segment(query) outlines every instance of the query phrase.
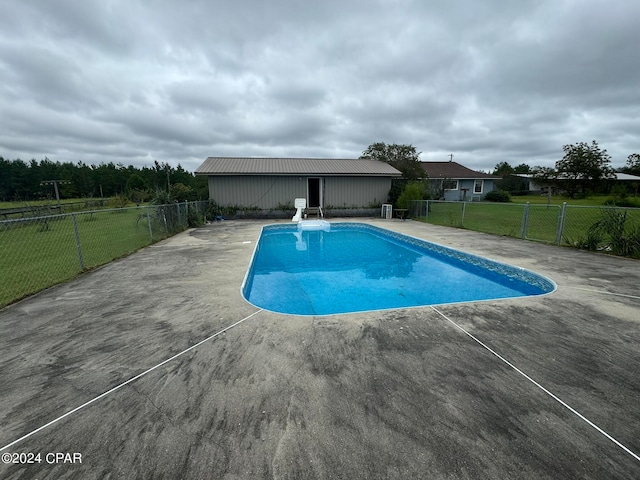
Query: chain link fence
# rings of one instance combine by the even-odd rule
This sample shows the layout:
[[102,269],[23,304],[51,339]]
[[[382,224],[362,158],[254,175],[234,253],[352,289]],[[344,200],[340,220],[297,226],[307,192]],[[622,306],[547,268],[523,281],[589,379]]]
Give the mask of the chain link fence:
[[640,209],[636,208],[583,206],[526,204],[475,202],[457,202],[426,200],[413,202],[411,210],[412,218],[434,224],[468,229],[488,233],[606,252],[640,259]]
[[55,215],[39,216],[0,221],[0,308],[21,298],[72,278],[82,272],[104,264],[193,226],[204,222],[210,206],[208,201],[151,206],[86,211]]

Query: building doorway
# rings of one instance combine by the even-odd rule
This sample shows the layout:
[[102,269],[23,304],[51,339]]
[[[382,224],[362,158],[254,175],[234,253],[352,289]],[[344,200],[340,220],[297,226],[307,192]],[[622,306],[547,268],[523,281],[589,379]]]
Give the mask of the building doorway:
[[322,188],[321,190],[322,183],[321,178],[308,178],[307,206],[311,208],[322,208]]

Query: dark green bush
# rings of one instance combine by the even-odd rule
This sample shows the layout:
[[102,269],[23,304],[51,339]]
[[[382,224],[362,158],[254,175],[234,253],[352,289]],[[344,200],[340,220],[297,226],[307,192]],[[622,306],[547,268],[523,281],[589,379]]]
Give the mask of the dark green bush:
[[603,203],[608,206],[613,206],[631,208],[640,208],[640,201],[636,200],[632,198],[618,197],[613,198],[609,198]]
[[508,192],[501,190],[494,190],[487,193],[484,199],[487,201],[496,202],[510,202],[511,198]]
[[428,199],[429,197],[425,182],[415,181],[407,184],[398,198],[396,202],[396,208],[405,209],[411,208],[412,202],[420,200]]

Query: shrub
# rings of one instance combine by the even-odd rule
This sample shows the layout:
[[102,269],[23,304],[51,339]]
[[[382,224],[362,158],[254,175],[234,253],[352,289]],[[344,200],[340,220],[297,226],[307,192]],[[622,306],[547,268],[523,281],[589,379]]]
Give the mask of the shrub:
[[144,202],[148,201],[151,196],[149,192],[145,191],[137,190],[130,190],[128,196],[128,197],[131,201],[137,205],[139,205]]
[[204,223],[203,216],[197,209],[194,205],[189,205],[188,208],[187,218],[187,222],[189,227],[196,227],[201,225]]
[[511,198],[508,192],[501,190],[495,190],[488,192],[485,196],[485,200],[493,202],[510,202]]
[[106,205],[110,208],[122,208],[126,207],[129,203],[129,199],[124,195],[116,195],[116,196],[109,199]]
[[286,211],[295,211],[296,210],[294,206],[293,202],[289,201],[288,202],[282,203],[280,202],[276,205],[275,210]]
[[174,202],[171,196],[168,191],[164,190],[165,189],[156,188],[151,199],[151,204],[156,205],[164,205],[169,204]]
[[403,209],[407,209],[411,208],[412,202],[427,199],[428,195],[426,187],[424,183],[416,181],[417,182],[411,182],[407,184],[401,194],[398,198],[396,204],[397,208]]
[[393,179],[390,190],[388,194],[388,202],[396,206],[398,199],[406,187],[408,183],[405,179]]
[[594,229],[588,229],[586,236],[578,237],[577,239],[565,238],[567,244],[576,248],[589,250],[594,251],[598,250],[602,244],[603,240],[603,236],[601,232]]
[[640,208],[640,201],[631,198],[625,197],[616,197],[614,198],[609,198],[605,200],[604,205],[631,208]]
[[601,218],[590,227],[588,231],[588,237],[598,240],[585,246],[592,250],[599,249],[611,252],[616,255],[640,258],[640,227],[633,225],[629,225],[627,212],[616,209],[607,208],[603,209]]
[[191,200],[195,200],[195,196],[192,188],[182,183],[178,183],[170,185],[170,195],[171,199],[179,202],[183,202]]

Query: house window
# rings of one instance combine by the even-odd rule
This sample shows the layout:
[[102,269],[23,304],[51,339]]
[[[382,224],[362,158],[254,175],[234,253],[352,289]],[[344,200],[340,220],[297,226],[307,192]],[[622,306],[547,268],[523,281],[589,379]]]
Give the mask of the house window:
[[483,180],[475,180],[474,183],[474,193],[479,194],[481,194],[483,191]]
[[445,190],[458,190],[458,180],[446,179],[447,180],[443,180],[442,188]]

